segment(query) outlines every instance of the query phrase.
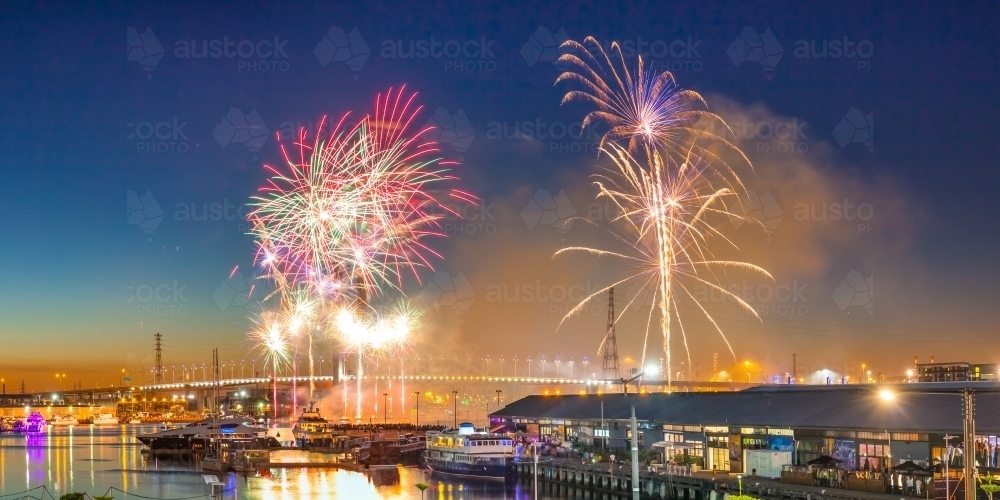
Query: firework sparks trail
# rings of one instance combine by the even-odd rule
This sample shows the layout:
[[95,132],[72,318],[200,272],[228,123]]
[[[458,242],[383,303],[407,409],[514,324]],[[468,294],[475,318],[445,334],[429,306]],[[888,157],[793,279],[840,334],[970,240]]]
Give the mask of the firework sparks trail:
[[356,419],[361,419],[361,385],[363,360],[366,353],[377,359],[402,349],[410,340],[410,334],[420,328],[420,313],[401,302],[384,316],[374,312],[368,314],[353,307],[346,307],[337,312],[335,324],[343,342],[358,354],[357,378],[357,394]]
[[[431,267],[430,259],[441,257],[424,243],[425,237],[444,236],[439,229],[442,215],[434,211],[434,206],[449,210],[427,188],[456,178],[448,173],[450,163],[439,160],[437,143],[420,140],[423,129],[409,136],[414,119],[422,108],[414,104],[415,94],[406,94],[405,88],[377,97],[375,112],[363,117],[356,126],[349,128],[344,125],[347,115],[340,120],[326,140],[318,136],[313,146],[304,144],[305,130],[294,145],[299,151],[299,161],[292,160],[286,148],[281,146],[288,166],[287,173],[268,167],[275,174],[256,198],[250,219],[259,242],[258,261],[277,275],[273,277],[279,288],[309,281],[323,293],[351,292],[353,281],[377,295],[384,285],[399,290],[405,271],[416,277],[417,267]],[[465,201],[475,201],[475,197],[459,190],[450,190],[449,196]]]
[[[367,313],[368,293],[378,296],[389,290],[401,293],[404,275],[410,274],[419,280],[418,269],[432,267],[432,259],[441,257],[425,243],[427,237],[444,236],[440,230],[441,211],[451,212],[428,188],[456,179],[449,171],[453,163],[440,160],[436,143],[420,139],[426,130],[413,127],[421,107],[415,104],[415,95],[402,88],[377,96],[374,111],[361,117],[355,126],[346,126],[349,115],[344,115],[326,136],[317,132],[314,144],[306,144],[307,131],[303,129],[290,147],[281,146],[286,168],[266,166],[274,175],[253,199],[254,210],[248,216],[257,245],[256,260],[262,271],[262,278],[272,280],[276,289],[264,299],[276,298],[280,321],[285,332],[294,339],[303,331],[308,339],[310,380],[314,376],[313,339],[315,333],[329,334],[338,329],[340,313],[345,305],[353,303],[359,318]],[[382,319],[369,321],[357,319],[353,337],[340,337],[359,352],[386,355],[402,342],[383,337],[405,326]],[[451,189],[446,196],[468,202],[477,201],[474,195]],[[324,130],[325,118],[317,130]]]
[[[746,219],[737,195],[745,190],[735,170],[723,159],[722,152],[731,151],[749,166],[746,156],[724,138],[700,127],[724,122],[716,115],[704,109],[705,101],[697,92],[679,89],[670,73],[646,73],[640,56],[634,73],[630,71],[616,42],[610,48],[615,60],[590,36],[582,44],[572,41],[564,43],[582,57],[566,53],[559,59],[575,68],[556,79],[581,84],[584,90],[567,92],[562,103],[579,100],[598,107],[584,118],[584,127],[600,121],[610,126],[603,138],[601,151],[614,163],[595,176],[598,197],[608,200],[620,212],[612,222],[624,231],[612,235],[629,249],[625,252],[579,247],[564,248],[554,255],[577,252],[623,260],[627,270],[623,278],[587,297],[564,317],[560,324],[610,287],[631,281],[653,297],[647,325],[658,315],[669,387],[673,380],[671,344],[675,320],[691,367],[688,340],[678,308],[678,299],[685,296],[694,299],[690,285],[699,285],[721,292],[759,320],[756,311],[738,296],[719,285],[718,273],[731,269],[759,273],[771,279],[769,272],[749,263],[715,259],[709,244],[718,239],[733,249],[737,246],[717,229],[721,220]],[[706,309],[696,300],[690,300],[709,321],[736,358],[725,334]],[[648,326],[642,352],[645,359],[649,330]],[[625,306],[627,311],[635,302],[635,297]]]
[[277,378],[279,368],[289,363],[290,359],[289,348],[289,339],[281,319],[275,312],[264,312],[257,318],[253,319],[254,325],[249,334],[247,339],[252,351],[259,351],[263,357],[265,366],[270,363],[272,367],[273,388],[272,411],[272,418],[276,421],[278,404],[277,395]]

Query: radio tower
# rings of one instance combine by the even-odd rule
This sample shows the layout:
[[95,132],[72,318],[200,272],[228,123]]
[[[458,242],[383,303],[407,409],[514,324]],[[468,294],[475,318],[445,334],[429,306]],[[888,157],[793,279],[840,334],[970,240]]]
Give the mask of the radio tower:
[[163,382],[162,353],[162,336],[159,332],[154,335],[155,343],[155,357],[154,380],[154,384],[162,384]]
[[620,374],[615,327],[614,287],[611,287],[609,291],[608,316],[607,323],[607,333],[602,345],[603,365],[603,375],[605,380],[617,380],[621,378]]

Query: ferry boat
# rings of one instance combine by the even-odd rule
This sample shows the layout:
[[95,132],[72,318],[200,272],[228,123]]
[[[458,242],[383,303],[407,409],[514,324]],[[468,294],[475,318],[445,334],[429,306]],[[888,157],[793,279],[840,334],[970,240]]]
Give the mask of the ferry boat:
[[113,415],[107,413],[103,413],[98,415],[94,416],[92,423],[94,425],[119,425],[119,419]]
[[62,426],[70,426],[79,424],[78,420],[73,416],[69,415],[65,416],[56,415],[53,419],[49,421],[49,424],[55,427]]
[[514,475],[514,446],[512,438],[506,436],[476,431],[472,423],[461,423],[458,429],[427,433],[424,461],[426,466],[433,471],[439,473],[488,479],[507,479]]

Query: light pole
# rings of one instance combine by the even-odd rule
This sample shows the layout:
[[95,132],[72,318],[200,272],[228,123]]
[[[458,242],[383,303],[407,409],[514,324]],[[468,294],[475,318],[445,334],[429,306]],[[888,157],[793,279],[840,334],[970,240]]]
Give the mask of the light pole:
[[[974,409],[974,390],[965,387],[961,392],[933,391],[907,391],[915,394],[960,395],[963,399],[963,437],[965,453],[963,476],[965,483],[965,500],[976,500],[976,493],[977,489],[975,477],[976,472],[975,463],[975,432]],[[896,399],[896,395],[892,390],[883,389],[877,394],[883,401],[890,402]],[[979,392],[1000,392],[1000,390],[985,390]],[[947,441],[951,438],[946,437],[946,451],[947,449]],[[945,494],[950,496],[950,491]]]
[[416,420],[415,425],[419,427],[419,410],[420,392],[414,392],[414,395],[416,395]]
[[387,405],[387,401],[388,393],[383,393],[384,399],[384,409],[383,407],[384,415],[384,422],[382,423],[386,424],[387,422],[387,410],[388,406]]
[[499,410],[500,404],[500,399],[502,391],[503,390],[497,390],[495,391],[497,395],[497,406]]
[[454,425],[455,429],[458,429],[457,418],[457,396],[458,392],[457,390],[453,390],[452,392],[453,396],[454,412]]
[[630,421],[631,427],[631,462],[632,482],[632,496],[633,500],[640,500],[639,474],[638,465],[637,423],[635,412],[635,406],[631,405],[631,417]]

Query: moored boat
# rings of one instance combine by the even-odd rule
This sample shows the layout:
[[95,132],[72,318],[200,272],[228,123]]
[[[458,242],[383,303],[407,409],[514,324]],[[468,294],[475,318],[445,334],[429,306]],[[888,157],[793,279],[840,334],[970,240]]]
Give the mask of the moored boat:
[[424,460],[426,466],[433,471],[444,474],[491,479],[507,479],[514,474],[514,445],[511,437],[485,432],[477,432],[472,423],[462,423],[458,429],[427,433]]
[[221,441],[223,452],[232,449],[279,449],[281,445],[276,438],[267,435],[267,429],[253,426],[252,418],[231,417],[219,418],[216,423],[210,418],[182,427],[136,436],[138,440],[152,450],[179,450],[205,452],[212,449],[211,444],[217,439]]
[[328,420],[321,416],[319,409],[315,408],[314,403],[310,402],[309,408],[304,408],[295,425],[292,430],[296,442],[306,449],[315,448],[323,448],[330,447],[333,437]]
[[48,424],[42,415],[37,412],[33,412],[25,419],[19,419],[15,424],[15,430],[19,430],[20,432],[33,433],[45,432]]
[[63,416],[57,415],[49,421],[49,424],[55,427],[64,426],[70,426],[79,424],[78,420],[73,416],[69,415]]
[[101,413],[103,414],[95,415],[93,418],[92,425],[119,425],[119,419],[113,415],[106,413]]

